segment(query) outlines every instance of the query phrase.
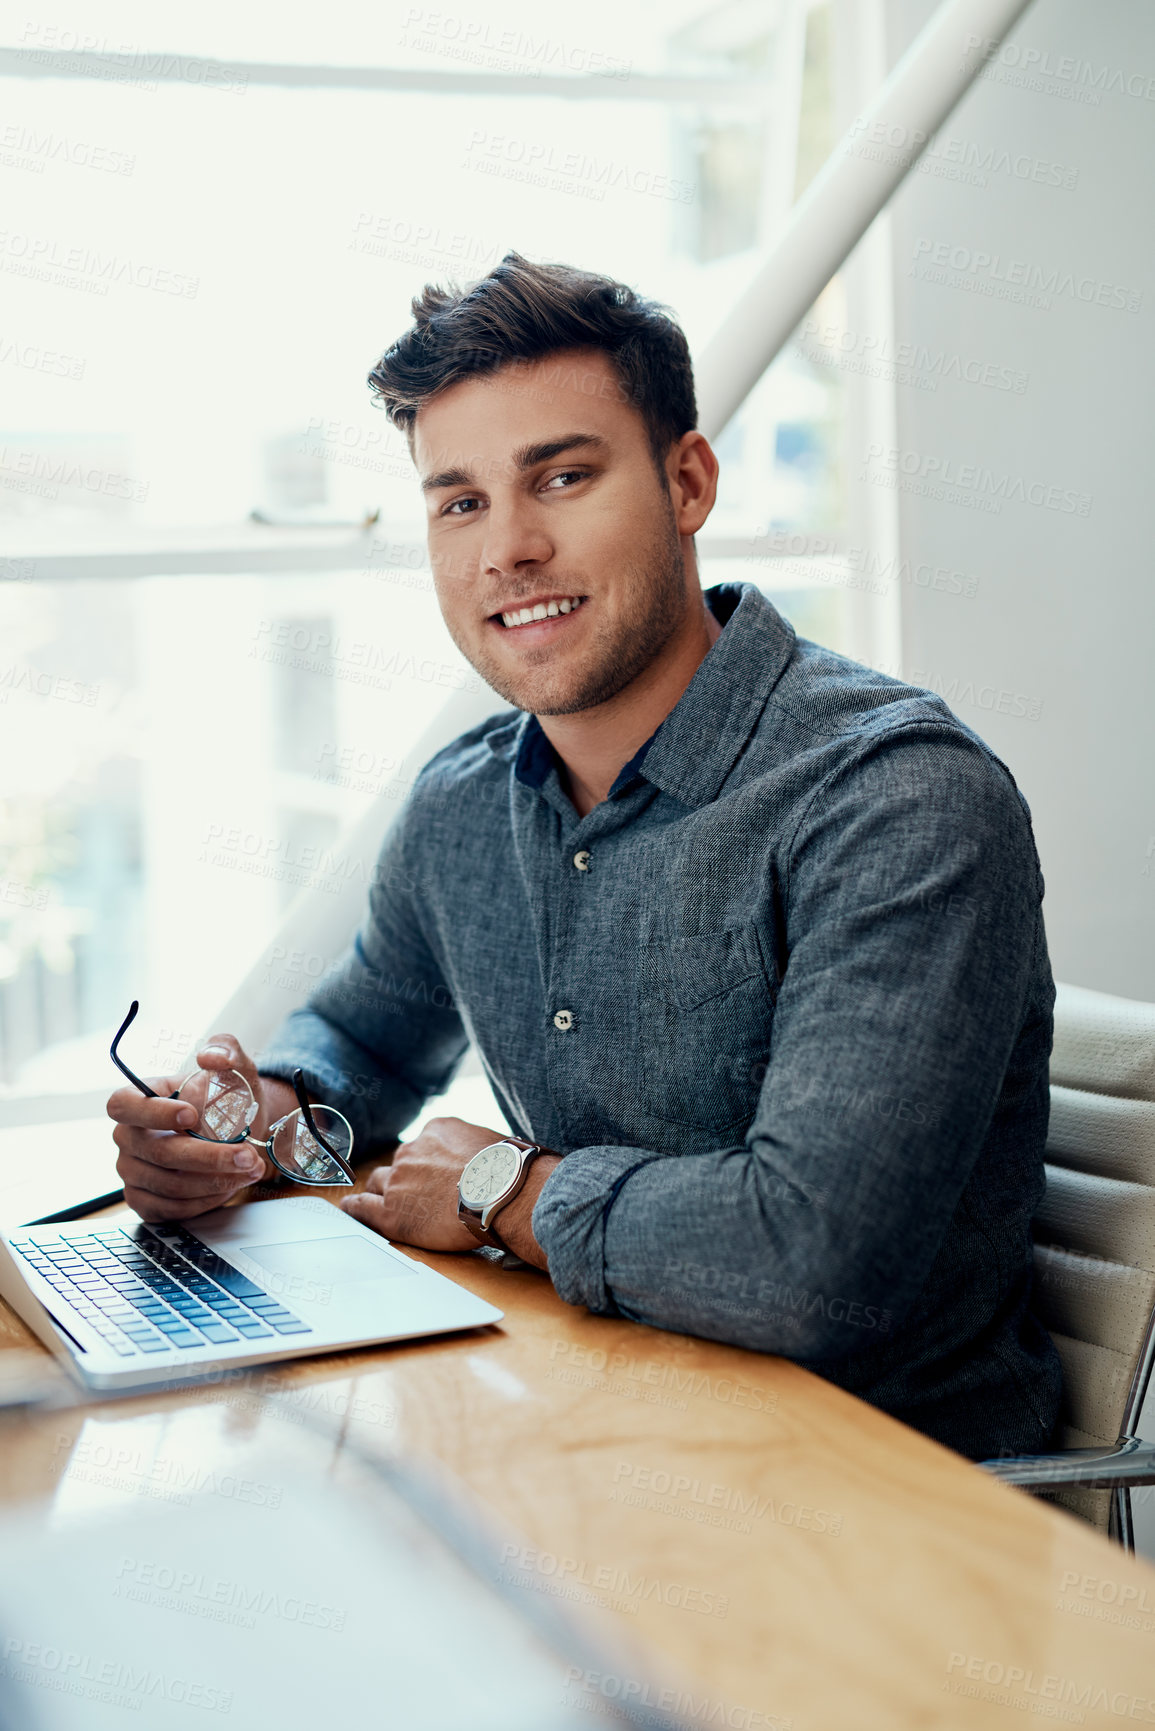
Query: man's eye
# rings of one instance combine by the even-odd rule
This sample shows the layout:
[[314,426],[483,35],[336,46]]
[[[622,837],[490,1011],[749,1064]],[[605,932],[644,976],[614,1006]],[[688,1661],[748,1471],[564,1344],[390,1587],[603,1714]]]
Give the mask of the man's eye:
[[442,514],[473,514],[468,511],[457,511],[456,506],[476,506],[479,500],[470,496],[454,500],[447,506]]
[[[562,469],[560,474],[552,474],[542,487],[542,492],[566,493],[571,486],[577,486],[578,481],[589,481],[590,469]],[[554,486],[554,481],[563,481],[564,486]]]

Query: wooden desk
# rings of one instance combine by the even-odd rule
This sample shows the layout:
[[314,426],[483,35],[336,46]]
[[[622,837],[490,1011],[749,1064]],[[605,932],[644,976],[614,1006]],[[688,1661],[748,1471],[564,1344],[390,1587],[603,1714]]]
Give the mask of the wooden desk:
[[[278,1404],[328,1423],[336,1438],[325,1470],[337,1473],[350,1442],[442,1462],[472,1493],[507,1540],[508,1564],[617,1632],[648,1643],[669,1675],[694,1681],[695,1724],[825,1731],[1024,1724],[1024,1712],[1088,1726],[1155,1723],[1155,1569],[1130,1559],[1077,1520],[992,1481],[968,1463],[788,1362],[589,1315],[562,1304],[541,1274],[505,1271],[482,1257],[417,1254],[506,1311],[504,1324],[471,1334],[309,1360],[253,1373],[246,1383],[109,1402],[28,1419],[9,1429],[0,1500],[63,1494],[74,1437],[114,1439],[131,1459],[161,1434],[177,1450],[186,1431],[240,1469],[275,1479]],[[0,1304],[0,1347],[30,1344],[25,1328]]]

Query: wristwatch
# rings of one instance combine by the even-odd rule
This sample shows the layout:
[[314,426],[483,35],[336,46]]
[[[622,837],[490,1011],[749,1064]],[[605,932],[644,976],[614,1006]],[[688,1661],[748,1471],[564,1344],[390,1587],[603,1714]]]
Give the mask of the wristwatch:
[[491,1223],[496,1214],[517,1195],[523,1186],[532,1161],[545,1150],[540,1146],[511,1135],[483,1148],[465,1166],[458,1185],[458,1218],[480,1243],[508,1251],[508,1247],[492,1229]]

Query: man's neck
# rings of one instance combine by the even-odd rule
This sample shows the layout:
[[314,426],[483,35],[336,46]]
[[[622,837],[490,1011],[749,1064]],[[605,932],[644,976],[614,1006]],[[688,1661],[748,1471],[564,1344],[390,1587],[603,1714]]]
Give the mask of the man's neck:
[[562,785],[581,817],[606,798],[621,769],[678,703],[703,659],[724,628],[705,604],[692,610],[684,628],[680,630],[654,662],[618,696],[592,710],[566,715],[538,717],[541,727],[563,763]]

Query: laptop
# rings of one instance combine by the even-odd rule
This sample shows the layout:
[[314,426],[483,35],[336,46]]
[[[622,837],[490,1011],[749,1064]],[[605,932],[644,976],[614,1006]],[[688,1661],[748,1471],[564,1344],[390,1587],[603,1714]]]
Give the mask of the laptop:
[[129,1390],[189,1381],[228,1369],[483,1326],[501,1320],[504,1312],[394,1248],[379,1235],[319,1197],[294,1197],[223,1208],[186,1222],[147,1224],[131,1213],[66,1225],[32,1226],[0,1232],[0,1295],[89,1390]]

